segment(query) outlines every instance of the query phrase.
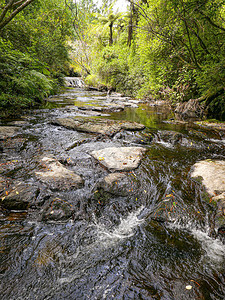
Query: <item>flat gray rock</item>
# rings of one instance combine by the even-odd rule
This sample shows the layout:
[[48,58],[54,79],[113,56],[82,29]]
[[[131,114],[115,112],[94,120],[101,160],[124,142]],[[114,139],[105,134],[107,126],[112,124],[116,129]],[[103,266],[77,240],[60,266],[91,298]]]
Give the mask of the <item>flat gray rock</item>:
[[143,157],[143,155],[147,149],[146,148],[138,147],[109,147],[111,148],[106,148],[96,151],[92,151],[90,154],[109,170],[113,172],[116,171],[127,171],[135,169],[138,167]]
[[45,157],[41,160],[42,166],[43,164],[44,169],[43,171],[35,172],[36,177],[41,181],[45,183],[55,190],[68,190],[72,188],[79,188],[83,186],[83,179],[72,171],[63,166],[61,163],[56,160],[52,158],[46,157]]
[[225,161],[217,160],[211,161],[213,160],[203,160],[205,161],[196,162],[198,163],[194,164],[194,169],[191,175],[193,177],[202,177],[203,179],[202,183],[204,184],[209,194],[213,195],[218,194],[225,192]]
[[78,109],[81,110],[89,111],[92,110],[90,111],[105,112],[114,112],[123,111],[125,106],[122,104],[105,103],[104,102],[104,106],[79,106]]
[[0,139],[3,139],[8,138],[14,136],[19,129],[19,127],[13,126],[0,126]]
[[95,119],[85,118],[80,117],[78,118],[74,117],[76,118],[59,118],[54,121],[53,124],[58,125],[64,126],[64,127],[82,132],[91,133],[104,134],[109,135],[113,135],[118,132],[122,130],[131,130],[135,131],[138,130],[142,130],[146,127],[144,125],[133,122],[109,120],[105,119]]

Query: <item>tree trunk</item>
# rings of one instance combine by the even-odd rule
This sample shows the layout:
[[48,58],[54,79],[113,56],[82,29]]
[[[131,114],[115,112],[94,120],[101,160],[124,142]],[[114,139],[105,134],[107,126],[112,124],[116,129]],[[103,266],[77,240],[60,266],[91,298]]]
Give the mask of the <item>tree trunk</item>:
[[112,26],[113,28],[113,23],[110,23],[109,27],[110,29],[109,41],[109,45],[110,47],[113,43],[113,33]]
[[130,3],[130,15],[128,29],[128,37],[127,44],[130,48],[131,44],[131,43],[133,35],[133,20],[134,8],[134,4],[132,3]]

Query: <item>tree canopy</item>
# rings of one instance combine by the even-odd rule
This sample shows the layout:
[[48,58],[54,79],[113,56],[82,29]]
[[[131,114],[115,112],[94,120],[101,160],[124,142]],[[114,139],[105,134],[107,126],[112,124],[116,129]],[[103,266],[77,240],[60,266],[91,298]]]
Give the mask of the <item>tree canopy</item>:
[[[112,24],[106,14],[103,18],[86,21],[86,30],[82,33],[89,49],[89,74],[86,81],[92,83],[100,81],[109,87],[140,97],[168,99],[173,102],[184,101],[198,97],[208,105],[208,110],[216,112],[218,118],[225,118],[224,84],[225,80],[225,0],[147,0],[143,1],[129,0],[130,9],[126,14],[114,19]],[[103,22],[111,26],[111,33],[99,29]],[[107,35],[110,39],[107,44]]]
[[69,73],[69,66],[85,78],[87,83],[93,85],[103,85],[133,96],[158,99],[168,99],[173,103],[186,101],[190,99],[200,99],[208,108],[208,112],[221,120],[225,118],[225,98],[224,93],[225,71],[225,0],[129,0],[127,13],[119,13],[114,8],[114,2],[110,0],[104,0],[101,7],[97,7],[94,1],[82,0],[78,2],[67,0],[11,0],[5,1],[1,0],[0,25],[0,87],[1,91],[0,98],[2,106],[15,102],[25,105],[39,101],[46,95],[53,93],[65,74]]
[[67,9],[63,0],[51,0],[43,1],[39,0],[29,1],[2,1],[1,12],[0,50],[0,101],[1,107],[19,106],[24,107],[29,106],[42,101],[43,98],[56,91],[58,85],[63,83],[63,75],[68,71],[69,65],[68,40],[72,33],[71,16],[69,10]]

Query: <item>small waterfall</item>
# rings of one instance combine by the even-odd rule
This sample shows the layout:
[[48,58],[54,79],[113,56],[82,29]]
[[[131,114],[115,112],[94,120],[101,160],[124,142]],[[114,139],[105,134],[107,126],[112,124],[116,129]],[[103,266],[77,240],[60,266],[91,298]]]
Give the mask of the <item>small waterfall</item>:
[[81,88],[85,86],[84,82],[81,78],[77,77],[64,77],[65,85],[65,86],[70,87],[77,87]]

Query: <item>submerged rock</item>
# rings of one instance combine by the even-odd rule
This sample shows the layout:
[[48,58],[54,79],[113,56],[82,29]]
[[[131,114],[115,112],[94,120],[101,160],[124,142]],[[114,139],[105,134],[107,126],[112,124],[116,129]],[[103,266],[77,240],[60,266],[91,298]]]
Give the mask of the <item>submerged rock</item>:
[[39,192],[39,188],[35,185],[33,183],[29,183],[17,182],[14,186],[10,186],[1,197],[1,205],[5,208],[11,210],[25,210],[32,205],[35,204],[35,201]]
[[103,119],[94,119],[78,117],[73,117],[75,118],[60,118],[56,119],[53,123],[55,125],[60,125],[70,129],[73,129],[81,132],[92,133],[111,135],[113,135],[121,130],[131,130],[135,131],[137,130],[141,130],[145,128],[145,126],[141,124],[124,121],[119,121]]
[[2,193],[6,187],[6,185],[7,179],[1,176],[0,177],[0,193]]
[[118,196],[127,196],[128,194],[128,190],[131,185],[129,182],[127,175],[123,173],[111,173],[98,182],[98,183],[95,187],[95,198],[99,198],[100,199],[104,198],[104,193],[106,193]]
[[22,148],[23,148],[25,144],[28,141],[26,140],[28,139],[19,137],[16,137],[12,138],[7,138],[3,140],[0,141],[0,146],[5,152],[8,149],[14,149],[18,151]]
[[218,229],[218,234],[219,232],[221,236],[222,231],[223,233],[225,239],[225,230],[221,231],[220,229],[223,227],[224,229],[225,227],[225,193],[223,193],[219,195],[212,198],[213,201],[216,201],[217,205],[217,210],[215,218],[215,224]]
[[166,142],[170,142],[172,145],[176,145],[177,144],[182,143],[182,140],[184,137],[181,133],[173,131],[169,131],[165,130],[164,131],[160,131],[158,132],[160,139],[161,139]]
[[104,103],[104,106],[81,106],[77,108],[80,110],[90,111],[105,112],[116,112],[123,111],[125,106],[123,105],[125,104],[118,104],[108,103]]
[[35,172],[36,177],[41,181],[46,184],[51,188],[55,190],[68,190],[72,188],[81,188],[83,185],[83,179],[72,171],[66,168],[58,161],[52,158],[46,157],[44,157],[41,161],[42,165],[45,169],[45,170],[37,172]]
[[195,164],[194,165],[194,169],[191,175],[193,177],[202,177],[203,181],[202,182],[205,186],[209,194],[213,195],[218,194],[225,192],[225,161],[217,160],[203,160],[205,161],[200,161]]
[[14,136],[19,129],[19,127],[13,126],[0,126],[0,139],[3,139]]
[[42,220],[46,221],[51,220],[56,221],[65,220],[71,217],[73,212],[71,205],[65,201],[59,198],[56,198],[51,201],[48,204],[44,209],[42,216]]
[[109,147],[111,148],[106,148],[96,151],[92,151],[90,154],[96,159],[104,166],[111,171],[127,171],[131,170],[136,169],[139,165],[143,156],[147,149],[146,148],[138,147]]
[[220,216],[224,216],[225,218],[225,192],[221,194],[212,198],[212,200],[216,201],[218,204],[218,212]]

